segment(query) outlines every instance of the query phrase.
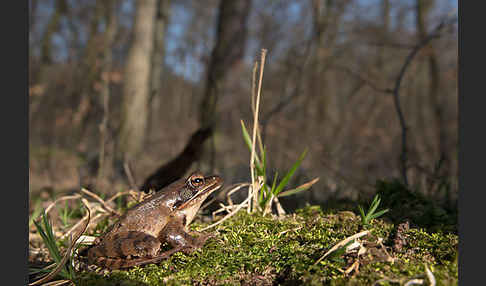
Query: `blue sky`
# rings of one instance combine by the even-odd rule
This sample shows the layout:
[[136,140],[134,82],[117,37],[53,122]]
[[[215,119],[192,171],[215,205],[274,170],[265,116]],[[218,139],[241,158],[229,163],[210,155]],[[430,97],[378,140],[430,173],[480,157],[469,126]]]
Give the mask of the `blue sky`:
[[[184,60],[176,56],[176,52],[181,48],[187,47],[188,44],[183,41],[182,37],[186,29],[191,29],[190,25],[192,14],[181,5],[172,5],[171,18],[168,29],[166,45],[166,64],[176,73],[183,76],[187,79],[198,81],[204,73],[205,66],[203,66],[199,59],[194,58],[190,53],[186,53]],[[366,19],[373,20],[379,16],[381,0],[357,0],[356,3],[363,13],[358,16]],[[55,60],[64,61],[67,57],[68,53],[68,49],[62,35],[68,33],[67,26],[67,20],[63,20],[61,35],[54,35],[53,40],[57,52],[54,56]],[[53,9],[53,1],[40,2],[39,13],[42,17],[37,20],[38,25],[34,28],[39,32],[43,29],[47,20]],[[439,15],[443,15],[451,10],[456,9],[458,5],[457,1],[451,0],[435,0],[438,6],[435,12]],[[306,2],[304,1],[297,1],[288,8],[289,22],[296,20],[291,16],[299,17],[299,11]],[[413,30],[414,24],[413,6],[416,0],[408,0],[406,1],[399,1],[401,5],[410,5],[412,12],[407,15],[405,21]],[[123,14],[130,15],[134,1],[125,1],[121,8]],[[207,43],[201,43],[200,46],[191,46],[190,48],[198,54],[207,53]],[[248,43],[249,53],[260,48]],[[79,36],[82,42],[86,41],[86,31],[83,31]],[[216,21],[214,20],[214,25],[207,27],[210,36],[215,27]],[[124,18],[128,22],[120,23],[127,26],[131,25],[130,18]],[[250,54],[246,59],[250,61],[253,57]],[[392,9],[392,27],[394,17]],[[393,6],[396,0],[391,0]],[[347,17],[354,17],[350,13]],[[253,8],[257,7],[254,3]]]

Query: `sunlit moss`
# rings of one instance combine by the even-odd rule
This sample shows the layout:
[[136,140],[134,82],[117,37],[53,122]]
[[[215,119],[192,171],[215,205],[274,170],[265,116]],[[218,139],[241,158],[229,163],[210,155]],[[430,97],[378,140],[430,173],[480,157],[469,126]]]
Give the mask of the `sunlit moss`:
[[[242,281],[264,284],[290,284],[294,283],[312,285],[369,285],[378,280],[386,278],[405,281],[414,277],[424,277],[425,269],[424,261],[433,270],[439,285],[457,284],[457,236],[453,234],[429,233],[420,229],[412,229],[407,232],[410,241],[400,253],[390,253],[397,259],[392,263],[372,259],[360,265],[359,273],[345,274],[341,271],[349,266],[349,261],[341,254],[331,256],[314,265],[323,254],[339,241],[360,231],[360,219],[350,212],[339,212],[335,214],[324,214],[319,207],[312,206],[297,211],[295,215],[290,215],[284,219],[279,219],[252,214],[242,211],[227,221],[211,230],[216,236],[208,241],[204,247],[191,255],[179,253],[157,265],[148,265],[144,267],[135,267],[127,271],[114,271],[105,275],[84,272],[76,285],[192,285],[196,284],[213,285],[240,285]],[[393,240],[393,225],[378,219],[372,221],[371,235],[365,238],[371,240],[381,237],[386,245],[390,246]],[[192,224],[192,229],[198,229],[205,225],[196,222]]]

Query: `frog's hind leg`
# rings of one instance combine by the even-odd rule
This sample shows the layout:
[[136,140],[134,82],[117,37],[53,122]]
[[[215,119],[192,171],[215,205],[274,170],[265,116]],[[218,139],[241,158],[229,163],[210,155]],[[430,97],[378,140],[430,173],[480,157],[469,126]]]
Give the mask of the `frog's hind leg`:
[[169,257],[176,252],[180,251],[183,248],[181,247],[177,248],[174,248],[167,251],[159,254],[153,257],[145,258],[126,259],[114,258],[100,257],[96,260],[95,264],[102,267],[112,269],[112,270],[116,269],[120,269],[127,268],[135,266],[140,266],[153,263],[155,264]]
[[[114,263],[115,260],[126,260],[126,258],[134,256],[139,257],[155,257],[160,249],[161,243],[157,238],[146,233],[134,231],[127,232],[117,233],[111,236],[104,238],[98,245],[91,247],[88,251],[88,260],[92,263],[102,266],[110,267],[106,264]],[[106,263],[101,261],[105,259]]]

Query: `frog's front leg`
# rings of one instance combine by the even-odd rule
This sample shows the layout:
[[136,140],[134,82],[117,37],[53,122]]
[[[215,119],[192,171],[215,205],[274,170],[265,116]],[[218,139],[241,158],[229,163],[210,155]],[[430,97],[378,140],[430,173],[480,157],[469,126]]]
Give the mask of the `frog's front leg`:
[[192,236],[189,232],[186,231],[182,220],[175,220],[168,223],[161,233],[159,239],[166,241],[175,249],[181,249],[184,253],[188,254],[192,253],[196,249],[201,248],[205,243],[208,238],[212,237],[212,235],[200,234],[196,237]]

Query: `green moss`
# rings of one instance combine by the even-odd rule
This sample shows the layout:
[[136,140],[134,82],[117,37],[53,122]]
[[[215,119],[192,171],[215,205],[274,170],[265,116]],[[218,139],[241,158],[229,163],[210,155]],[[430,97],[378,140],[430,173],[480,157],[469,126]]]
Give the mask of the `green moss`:
[[[124,271],[116,270],[104,275],[86,272],[81,274],[77,285],[192,285],[196,284],[211,285],[240,285],[242,281],[260,285],[275,284],[338,285],[370,285],[381,278],[400,279],[408,279],[425,274],[424,261],[431,268],[440,285],[457,284],[457,236],[453,234],[429,233],[422,229],[412,229],[407,232],[409,243],[398,254],[387,249],[395,259],[393,263],[371,256],[361,261],[359,272],[346,275],[342,271],[350,266],[353,260],[352,256],[342,251],[328,257],[315,265],[316,261],[328,250],[338,242],[360,231],[360,219],[351,212],[339,212],[335,214],[324,214],[319,207],[312,206],[297,211],[295,215],[290,215],[284,219],[279,219],[241,212],[211,230],[216,236],[208,241],[203,248],[190,255],[178,253],[157,265],[148,265],[144,267],[137,267]],[[371,234],[362,238],[374,243],[380,237],[387,246],[392,246],[394,225],[378,219],[371,222]],[[191,227],[198,230],[205,225],[195,222]]]

